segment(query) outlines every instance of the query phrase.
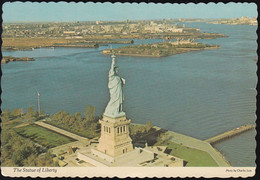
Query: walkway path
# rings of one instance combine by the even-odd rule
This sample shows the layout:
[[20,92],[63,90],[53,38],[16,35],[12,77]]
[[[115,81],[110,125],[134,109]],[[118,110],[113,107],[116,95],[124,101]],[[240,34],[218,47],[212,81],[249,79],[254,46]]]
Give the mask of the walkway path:
[[59,133],[71,138],[72,138],[79,141],[88,141],[88,138],[83,137],[69,132],[64,130],[51,125],[43,122],[44,121],[36,121],[38,122],[33,122],[36,124],[43,127]]
[[18,128],[26,126],[30,124],[31,123],[25,122],[27,123],[18,124],[20,125],[15,126],[15,128]]

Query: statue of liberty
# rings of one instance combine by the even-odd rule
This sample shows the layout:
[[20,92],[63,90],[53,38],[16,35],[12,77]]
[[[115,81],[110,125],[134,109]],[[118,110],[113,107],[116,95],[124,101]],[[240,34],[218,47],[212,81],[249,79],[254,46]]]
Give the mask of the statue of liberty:
[[120,117],[125,115],[125,111],[124,113],[122,109],[122,104],[124,99],[123,90],[123,86],[125,83],[125,79],[121,78],[118,74],[118,68],[119,67],[115,66],[115,58],[116,56],[114,54],[110,57],[112,58],[112,62],[111,67],[109,73],[109,79],[108,86],[110,94],[110,99],[105,110],[104,115],[107,116],[115,118],[116,117]]

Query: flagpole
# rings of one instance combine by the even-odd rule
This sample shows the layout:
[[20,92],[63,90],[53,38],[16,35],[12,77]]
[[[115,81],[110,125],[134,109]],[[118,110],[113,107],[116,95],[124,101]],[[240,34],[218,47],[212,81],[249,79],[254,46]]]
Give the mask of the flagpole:
[[37,92],[38,100],[38,112],[40,115],[40,94],[41,93]]

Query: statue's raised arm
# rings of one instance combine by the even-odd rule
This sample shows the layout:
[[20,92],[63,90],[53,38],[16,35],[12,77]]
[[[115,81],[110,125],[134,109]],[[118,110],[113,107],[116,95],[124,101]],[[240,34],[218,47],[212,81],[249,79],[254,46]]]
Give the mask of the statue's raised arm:
[[109,77],[108,86],[110,94],[110,99],[105,110],[104,115],[111,117],[117,117],[124,116],[125,114],[122,109],[122,105],[124,97],[123,94],[123,85],[125,82],[125,80],[118,75],[118,68],[119,67],[115,66],[115,58],[116,56],[114,54],[111,56],[112,60],[111,67],[109,73]]
[[111,56],[112,60],[111,67],[109,73],[109,77],[114,75],[115,73],[115,58],[116,56],[114,54]]

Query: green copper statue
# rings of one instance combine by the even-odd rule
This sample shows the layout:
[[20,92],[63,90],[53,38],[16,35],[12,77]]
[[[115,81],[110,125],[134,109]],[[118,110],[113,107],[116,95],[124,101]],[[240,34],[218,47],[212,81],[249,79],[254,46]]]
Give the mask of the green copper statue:
[[122,104],[124,99],[123,92],[123,86],[125,83],[125,79],[119,77],[118,72],[118,68],[119,67],[115,66],[115,58],[116,56],[114,54],[111,56],[112,60],[111,68],[109,72],[109,79],[108,86],[110,94],[110,101],[109,101],[104,113],[105,116],[108,116],[113,118],[118,117],[124,116],[125,114],[122,109]]

